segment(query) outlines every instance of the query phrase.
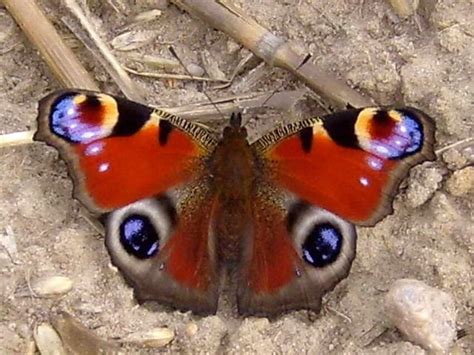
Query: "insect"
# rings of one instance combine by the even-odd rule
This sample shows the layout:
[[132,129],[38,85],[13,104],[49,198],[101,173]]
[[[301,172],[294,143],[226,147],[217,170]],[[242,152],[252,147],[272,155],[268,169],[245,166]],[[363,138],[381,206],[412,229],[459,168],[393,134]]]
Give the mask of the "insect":
[[215,314],[223,274],[231,270],[235,276],[237,308],[240,314],[274,315],[290,310],[303,309],[320,310],[322,296],[348,275],[356,250],[356,225],[370,227],[392,211],[392,201],[399,184],[413,165],[433,159],[434,121],[424,113],[413,108],[386,109],[382,108],[352,109],[279,127],[250,144],[239,113],[233,114],[219,139],[200,126],[174,115],[123,99],[101,93],[77,90],[53,92],[39,103],[38,128],[35,138],[57,148],[67,163],[74,182],[74,196],[90,210],[100,216],[106,231],[105,243],[112,260],[132,286],[139,301],[152,300],[180,309],[202,314]]

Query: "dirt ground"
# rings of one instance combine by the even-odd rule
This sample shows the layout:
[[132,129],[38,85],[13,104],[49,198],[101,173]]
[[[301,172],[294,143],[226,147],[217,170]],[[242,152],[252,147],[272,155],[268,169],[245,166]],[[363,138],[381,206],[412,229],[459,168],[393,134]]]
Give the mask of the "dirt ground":
[[[388,323],[383,308],[383,297],[391,283],[400,278],[416,278],[450,293],[455,299],[458,315],[457,327],[468,332],[455,343],[459,353],[473,353],[474,292],[473,287],[474,226],[473,219],[473,174],[474,148],[472,143],[454,144],[474,136],[473,118],[474,70],[473,20],[474,4],[472,0],[421,0],[416,15],[404,19],[398,16],[385,0],[340,0],[329,2],[322,0],[241,0],[235,2],[261,24],[280,36],[313,54],[312,60],[321,68],[345,78],[350,85],[373,97],[381,104],[402,103],[415,106],[429,113],[437,122],[436,148],[449,147],[438,154],[438,161],[414,168],[394,202],[395,212],[373,228],[359,228],[358,253],[349,276],[325,297],[323,311],[314,319],[309,319],[306,311],[294,312],[272,319],[238,316],[232,302],[222,302],[216,316],[200,317],[152,304],[137,306],[130,288],[112,268],[102,238],[86,219],[83,207],[71,198],[72,185],[63,162],[58,159],[56,151],[40,143],[0,150],[0,233],[0,353],[24,353],[35,325],[64,309],[102,338],[122,337],[135,331],[165,326],[177,332],[173,342],[160,350],[164,352],[209,353],[422,354],[421,348],[405,341]],[[228,77],[244,53],[230,38],[163,1],[121,0],[125,6],[119,15],[106,2],[88,1],[92,14],[101,20],[94,22],[103,38],[109,41],[118,34],[131,16],[158,7],[163,11],[159,19],[141,26],[160,33],[157,41],[131,53],[170,57],[163,43],[171,41],[186,63],[201,65],[201,52],[206,49]],[[0,7],[0,134],[34,129],[38,99],[60,86],[4,8]],[[151,104],[170,107],[205,100],[196,83],[134,77]],[[52,1],[38,1],[68,39],[85,65],[93,74],[104,91],[117,92],[117,88],[100,66],[60,23],[62,9]],[[60,298],[36,298],[24,292],[28,281],[53,274],[72,278],[75,287]],[[304,87],[283,70],[271,69],[263,79],[244,88],[249,91]],[[289,120],[287,113],[281,112],[271,124]],[[187,331],[190,323],[197,325],[197,333],[191,337]],[[229,89],[211,93],[216,96],[230,94]],[[117,53],[119,59],[125,62],[127,53]],[[258,124],[255,136],[264,132]]]

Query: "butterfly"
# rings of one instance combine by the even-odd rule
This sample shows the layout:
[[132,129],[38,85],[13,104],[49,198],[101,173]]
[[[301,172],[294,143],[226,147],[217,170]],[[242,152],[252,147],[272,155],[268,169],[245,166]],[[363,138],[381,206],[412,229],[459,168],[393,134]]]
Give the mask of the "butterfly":
[[392,201],[399,185],[411,167],[426,160],[434,160],[434,122],[428,115],[414,108],[371,108],[351,109],[278,127],[250,144],[240,113],[233,113],[220,138],[201,126],[169,113],[106,94],[80,90],[62,90],[51,94],[39,102],[38,129],[34,138],[55,147],[66,162],[74,182],[74,196],[103,221],[106,233],[105,242],[112,261],[135,291],[136,298],[141,302],[151,300],[180,309],[202,314],[215,314],[224,275],[233,271],[238,312],[245,315],[276,315],[290,310],[307,309],[319,312],[323,295],[334,288],[339,281],[347,276],[356,253],[356,226],[372,226],[392,211]]

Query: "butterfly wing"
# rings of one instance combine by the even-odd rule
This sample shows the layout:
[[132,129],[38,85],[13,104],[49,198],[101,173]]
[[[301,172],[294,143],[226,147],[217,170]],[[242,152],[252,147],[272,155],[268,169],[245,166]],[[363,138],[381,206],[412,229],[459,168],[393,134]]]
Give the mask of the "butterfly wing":
[[39,107],[37,140],[44,141],[58,149],[62,158],[66,160],[75,186],[74,196],[93,212],[102,213],[106,228],[106,244],[113,262],[133,286],[139,301],[156,300],[184,310],[191,310],[202,313],[216,313],[218,280],[213,237],[209,232],[213,198],[210,194],[204,171],[205,160],[216,143],[202,128],[180,118],[137,103],[100,93],[77,90],[55,92],[41,100]]
[[240,314],[274,315],[291,310],[311,309],[319,313],[323,295],[334,288],[340,280],[346,277],[355,256],[356,240],[356,232],[353,225],[325,210],[292,197],[275,188],[269,189],[259,189],[258,197],[254,202],[254,226],[252,242],[245,244],[240,272],[241,281],[238,291],[238,306]]
[[219,280],[215,248],[215,238],[211,231],[210,226],[215,209],[215,200],[210,194],[205,183],[199,181],[185,188],[194,190],[191,195],[188,191],[173,191],[163,195],[138,201],[115,211],[109,214],[106,219],[106,245],[114,265],[118,267],[130,285],[134,287],[136,297],[140,302],[152,300],[183,310],[191,310],[196,313],[205,314],[215,314],[217,307]]
[[38,129],[34,139],[43,141],[58,149],[63,159],[67,161],[70,174],[74,180],[75,190],[74,194],[89,210],[97,212],[107,212],[135,201],[161,193],[198,175],[202,166],[202,158],[206,156],[216,143],[203,129],[178,117],[123,99],[100,93],[85,91],[58,91],[42,99],[39,104]]
[[410,167],[425,160],[433,160],[434,123],[428,116],[417,110],[410,108],[391,110],[370,108],[345,111],[324,117],[307,120],[280,128],[264,136],[253,144],[258,163],[262,170],[253,210],[254,229],[245,244],[240,272],[241,279],[238,295],[238,304],[240,313],[259,314],[277,314],[283,311],[306,308],[319,311],[323,295],[348,274],[355,255],[356,243],[356,232],[353,224],[373,225],[390,211],[393,197],[400,182],[405,176]]
[[272,180],[282,187],[310,202],[358,225],[372,225],[391,212],[393,198],[399,184],[412,166],[423,161],[436,159],[433,151],[434,133],[434,121],[421,111],[411,108],[389,110],[378,108],[367,108],[344,111],[321,118],[310,119],[278,129],[263,137],[254,144],[255,149],[264,157]]

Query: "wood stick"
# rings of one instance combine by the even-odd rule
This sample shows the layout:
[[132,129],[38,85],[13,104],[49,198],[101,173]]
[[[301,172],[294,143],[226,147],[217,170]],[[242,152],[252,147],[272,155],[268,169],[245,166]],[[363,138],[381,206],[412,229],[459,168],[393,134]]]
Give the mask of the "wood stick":
[[65,44],[52,25],[41,10],[37,5],[34,0],[3,0],[3,3],[22,30],[31,42],[39,51],[41,55],[46,62],[57,79],[63,87],[72,87],[91,90],[99,90],[98,86],[73,53]]
[[208,23],[211,27],[221,30],[246,47],[268,64],[288,70],[305,83],[319,95],[332,104],[339,108],[347,108],[347,106],[360,107],[374,105],[373,100],[362,95],[339,79],[319,69],[309,61],[301,66],[306,56],[305,54],[298,54],[287,42],[268,31],[236,7],[225,0],[171,0],[175,5]]

